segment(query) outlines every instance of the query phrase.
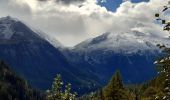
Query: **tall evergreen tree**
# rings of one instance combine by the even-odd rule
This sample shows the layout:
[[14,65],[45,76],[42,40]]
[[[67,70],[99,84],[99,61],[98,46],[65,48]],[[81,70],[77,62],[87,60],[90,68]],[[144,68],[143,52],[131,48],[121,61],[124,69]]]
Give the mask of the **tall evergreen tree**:
[[103,90],[104,100],[129,100],[128,94],[123,85],[121,78],[120,72],[118,71],[117,70],[114,76],[113,76],[109,83]]

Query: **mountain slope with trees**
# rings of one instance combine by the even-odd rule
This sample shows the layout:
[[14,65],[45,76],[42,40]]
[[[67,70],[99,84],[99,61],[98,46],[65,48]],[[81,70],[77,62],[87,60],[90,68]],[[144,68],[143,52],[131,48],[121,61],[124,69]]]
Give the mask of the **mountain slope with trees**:
[[9,66],[2,61],[0,61],[0,100],[43,100],[43,96],[37,91],[30,88],[30,87],[25,80],[19,77],[16,73],[11,70]]

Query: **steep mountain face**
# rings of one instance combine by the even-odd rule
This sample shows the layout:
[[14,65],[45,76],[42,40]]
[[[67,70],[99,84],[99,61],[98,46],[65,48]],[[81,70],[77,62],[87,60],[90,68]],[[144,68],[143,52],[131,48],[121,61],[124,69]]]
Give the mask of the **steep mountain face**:
[[97,78],[93,75],[89,74],[83,71],[80,71],[75,67],[70,64],[69,63],[60,51],[52,45],[45,39],[44,35],[40,35],[36,33],[26,26],[26,25],[19,21],[11,18],[12,17],[5,17],[0,19],[0,59],[1,59],[8,63],[12,68],[14,70],[18,73],[22,75],[33,87],[41,89],[46,89],[50,88],[54,77],[57,75],[55,74],[61,74],[65,82],[69,82],[73,84],[73,89],[78,91],[83,89],[88,88],[88,84],[92,84],[89,82],[96,83],[97,83],[95,79]]
[[140,83],[150,79],[157,75],[155,66],[153,63],[156,58],[161,55],[161,54],[160,50],[156,47],[156,44],[161,43],[159,44],[163,43],[167,45],[170,43],[170,40],[169,40],[165,38],[161,38],[157,36],[153,36],[152,34],[146,34],[141,32],[135,31],[130,31],[132,32],[120,33],[106,33],[98,37],[91,39],[90,39],[79,44],[73,48],[69,49],[63,51],[68,60],[73,64],[79,66],[80,69],[83,69],[90,73],[96,74],[95,75],[99,78],[99,82],[100,82],[104,84],[109,80],[115,71],[116,70],[120,70],[121,73],[124,81],[124,83],[128,84],[131,83]]

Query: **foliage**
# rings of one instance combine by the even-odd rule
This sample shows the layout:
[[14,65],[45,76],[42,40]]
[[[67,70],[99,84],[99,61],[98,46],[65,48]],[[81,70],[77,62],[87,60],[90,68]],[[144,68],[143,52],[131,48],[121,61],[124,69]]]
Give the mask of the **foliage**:
[[121,81],[121,76],[119,71],[117,71],[110,81],[108,85],[103,89],[104,99],[107,100],[128,100],[128,96],[127,92],[123,86],[122,79]]
[[3,61],[0,61],[0,100],[43,100],[43,99],[39,92],[32,89],[28,86],[27,82],[14,73]]
[[[163,83],[163,88],[161,90],[162,94],[161,92],[162,95],[161,96],[159,95],[156,96],[156,99],[160,100],[158,99],[169,100],[170,98],[170,48],[169,48],[164,45],[159,45],[161,44],[157,45],[163,50],[163,53],[164,51],[166,55],[160,59],[159,59],[154,63],[158,66],[159,70],[159,76],[160,74],[163,78],[162,85]],[[170,32],[170,21],[167,21],[167,20],[160,17],[160,14],[155,14],[155,17],[157,17],[157,20],[161,20],[163,22],[160,24],[164,25],[164,29],[163,30]],[[169,8],[170,2],[169,0],[169,5],[165,6],[164,5],[163,14],[170,8],[170,6]]]
[[[162,22],[160,23],[164,26],[163,29],[164,30],[169,32],[170,30],[170,21],[168,21],[164,18],[161,17],[161,14],[157,13],[156,12],[155,17],[158,19],[155,19]],[[163,14],[170,8],[170,2],[169,0],[168,5],[164,6],[164,9],[162,10]]]
[[134,95],[132,94],[131,93],[128,89],[125,88],[122,82],[121,76],[119,71],[116,71],[115,73],[108,84],[109,85],[107,85],[102,89],[99,90],[95,92],[90,93],[89,95],[85,95],[79,98],[79,100],[134,100],[132,99]]
[[58,74],[56,78],[54,78],[54,82],[53,82],[51,90],[47,90],[47,100],[75,100],[76,98],[77,93],[76,95],[76,93],[71,93],[71,84],[67,84],[65,87],[65,89],[66,90],[62,91],[63,87],[63,83],[61,79],[61,75]]

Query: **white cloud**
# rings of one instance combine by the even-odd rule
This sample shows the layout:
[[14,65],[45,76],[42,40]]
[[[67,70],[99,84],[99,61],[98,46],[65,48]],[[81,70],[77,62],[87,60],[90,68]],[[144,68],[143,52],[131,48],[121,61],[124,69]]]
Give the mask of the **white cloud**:
[[151,1],[147,3],[141,2],[143,3],[132,3],[129,1],[122,3],[116,12],[111,12],[109,11],[104,7],[97,5],[97,0],[86,0],[83,2],[75,3],[67,5],[61,3],[57,3],[53,0],[49,0],[45,2],[41,2],[37,0],[1,0],[0,7],[0,12],[3,12],[0,16],[4,16],[9,15],[16,17],[31,25],[32,26],[45,32],[52,36],[56,37],[59,41],[65,45],[70,46],[74,45],[88,38],[94,37],[101,34],[105,32],[113,32],[128,31],[133,29],[137,29],[141,31],[150,32],[152,32],[158,35],[163,32],[161,31],[161,27],[153,23],[154,19],[154,14],[159,11],[163,6],[163,5],[167,3],[166,0],[165,1],[159,0],[149,0]]
[[130,1],[132,0],[122,0],[122,2],[125,2]]
[[101,0],[101,3],[106,3],[108,1],[106,0]]

